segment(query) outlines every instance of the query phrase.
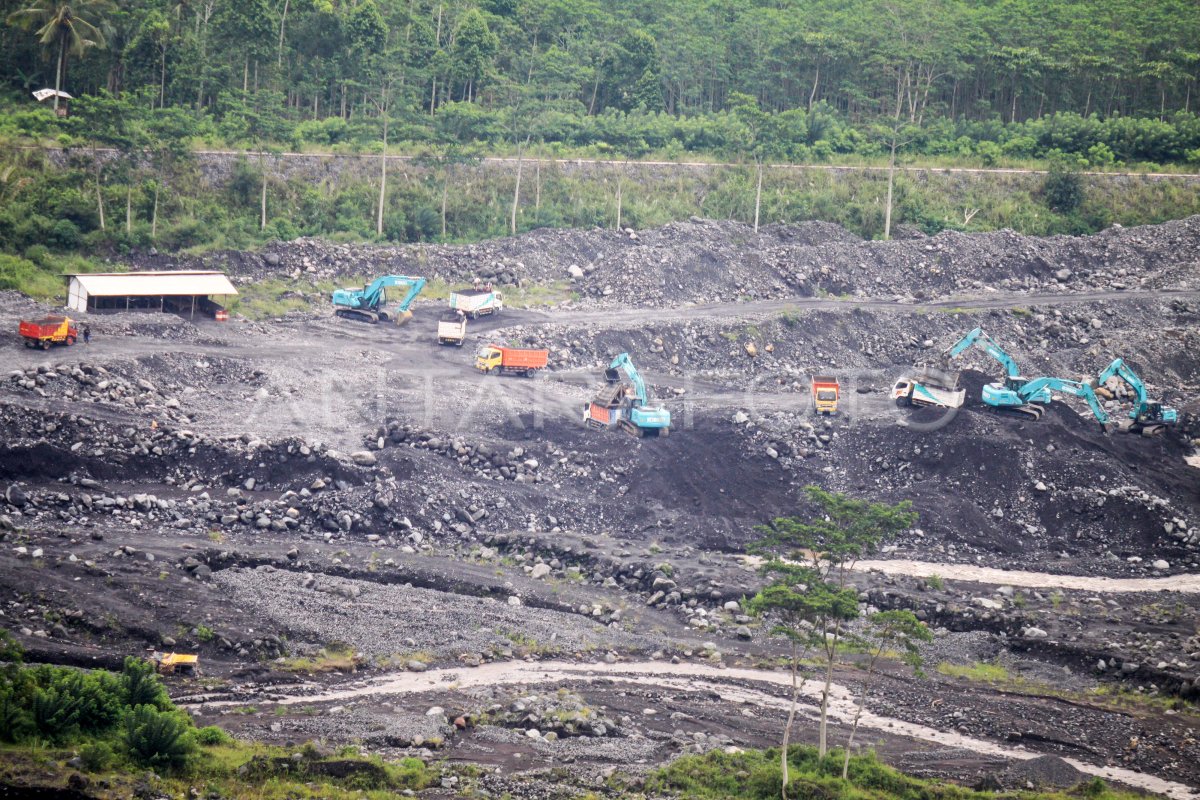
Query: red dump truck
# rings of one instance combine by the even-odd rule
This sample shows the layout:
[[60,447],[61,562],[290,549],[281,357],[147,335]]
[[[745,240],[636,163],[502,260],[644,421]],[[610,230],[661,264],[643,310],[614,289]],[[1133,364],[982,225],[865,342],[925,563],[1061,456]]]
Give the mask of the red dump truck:
[[68,317],[50,316],[37,320],[22,320],[19,324],[19,334],[24,341],[26,347],[48,349],[53,344],[74,345],[78,338],[78,331],[76,322]]
[[491,344],[477,351],[475,364],[476,368],[485,373],[496,371],[500,374],[515,374],[527,376],[547,366],[549,351],[544,349],[512,348]]

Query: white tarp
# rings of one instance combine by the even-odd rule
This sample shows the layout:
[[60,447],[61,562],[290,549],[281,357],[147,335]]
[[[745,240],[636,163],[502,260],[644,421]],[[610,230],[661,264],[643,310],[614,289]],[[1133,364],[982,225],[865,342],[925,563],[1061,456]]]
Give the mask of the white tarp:
[[42,89],[32,92],[33,96],[40,102],[44,101],[49,98],[53,97],[57,94],[59,98],[68,99],[73,99],[73,97],[64,91],[57,91],[53,89]]
[[220,272],[165,271],[161,272],[100,273],[72,275],[72,289],[79,288],[84,295],[105,297],[120,296],[184,296],[235,295],[239,294],[226,275]]

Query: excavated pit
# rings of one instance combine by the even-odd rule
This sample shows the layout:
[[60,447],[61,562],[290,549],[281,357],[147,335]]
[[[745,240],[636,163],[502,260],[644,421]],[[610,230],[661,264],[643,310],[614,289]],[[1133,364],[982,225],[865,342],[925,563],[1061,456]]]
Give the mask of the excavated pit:
[[[643,771],[684,751],[773,744],[783,713],[768,700],[735,700],[745,682],[697,671],[750,670],[776,663],[787,648],[741,605],[762,582],[740,555],[760,523],[806,510],[802,488],[809,484],[883,501],[912,500],[920,522],[874,557],[892,566],[853,577],[869,608],[911,608],[937,631],[925,682],[913,682],[895,664],[867,702],[873,714],[986,744],[944,744],[882,730],[876,743],[884,757],[916,772],[973,782],[980,772],[1017,775],[1021,767],[1003,747],[1072,758],[1091,772],[1120,765],[1130,783],[1181,797],[1200,784],[1195,698],[1200,694],[1200,592],[1200,482],[1192,439],[1200,434],[1200,294],[1194,262],[1200,219],[1081,238],[1030,239],[1006,232],[868,244],[826,225],[771,226],[756,236],[743,225],[698,221],[638,233],[540,231],[471,248],[427,247],[429,278],[554,283],[578,263],[577,299],[550,309],[515,309],[469,325],[469,347],[438,348],[434,331],[441,304],[419,299],[407,327],[353,325],[321,306],[272,321],[218,323],[121,314],[94,319],[92,345],[27,353],[12,334],[18,318],[47,310],[12,293],[0,294],[0,345],[10,357],[0,380],[0,623],[38,660],[110,667],[150,646],[200,653],[203,679],[171,678],[170,692],[240,734],[280,744],[312,738],[502,767],[492,788],[516,793],[542,785],[537,768],[561,763],[582,792],[598,769],[644,759]],[[1055,400],[1038,423],[1004,417],[981,406],[980,389],[998,370],[986,357],[963,359],[967,404],[953,417],[897,409],[887,395],[896,377],[980,325],[1018,357],[1026,375],[1092,375],[1120,354],[1184,417],[1170,436],[1105,435],[1076,400]],[[433,682],[387,709],[368,700],[343,710],[319,696],[436,668],[509,670],[528,693],[568,687],[613,720],[610,734],[585,741],[531,739],[517,722],[458,731],[451,716],[426,718],[430,705],[464,713],[483,698]],[[628,351],[674,419],[669,438],[642,439],[584,428],[581,414],[614,354]],[[299,241],[271,246],[280,269],[316,283],[407,261],[408,251]],[[550,349],[549,369],[532,379],[482,377],[471,366],[475,346],[490,341]],[[551,658],[614,670],[636,660],[679,675],[652,685],[605,676],[547,681],[536,665]],[[813,414],[807,384],[814,371],[843,381],[842,413],[826,420]],[[275,274],[259,253],[216,254],[241,282]],[[1011,678],[994,686],[937,667],[1002,664]],[[348,646],[354,673],[299,669]],[[298,686],[316,710],[265,710]],[[1067,775],[1065,762],[1036,763],[1026,773]],[[837,680],[857,687],[861,671],[846,667]]]

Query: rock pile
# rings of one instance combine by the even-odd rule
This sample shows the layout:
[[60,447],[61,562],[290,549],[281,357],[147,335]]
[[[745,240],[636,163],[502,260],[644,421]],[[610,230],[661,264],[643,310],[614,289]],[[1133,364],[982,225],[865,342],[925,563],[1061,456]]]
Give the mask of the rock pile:
[[579,695],[562,688],[555,692],[510,694],[503,690],[496,690],[487,698],[460,719],[471,725],[492,725],[521,729],[528,737],[549,741],[569,737],[601,737],[622,735],[616,722],[605,715],[604,710],[589,705]]
[[974,235],[945,231],[935,236],[867,243],[824,223],[777,224],[761,228],[757,234],[743,223],[693,219],[645,231],[575,231],[540,229],[516,237],[463,246],[434,245],[362,247],[305,239],[271,245],[263,254],[224,252],[207,255],[180,266],[219,268],[256,278],[284,274],[321,280],[385,272],[420,274],[463,285],[476,277],[501,284],[566,282],[590,303],[656,306],[746,298],[766,298],[802,294],[922,297],[988,288],[1015,291],[1070,289],[1134,289],[1196,285],[1194,254],[1200,244],[1200,219],[1193,218],[1129,230],[1116,225],[1095,236],[1036,239],[1005,230]]

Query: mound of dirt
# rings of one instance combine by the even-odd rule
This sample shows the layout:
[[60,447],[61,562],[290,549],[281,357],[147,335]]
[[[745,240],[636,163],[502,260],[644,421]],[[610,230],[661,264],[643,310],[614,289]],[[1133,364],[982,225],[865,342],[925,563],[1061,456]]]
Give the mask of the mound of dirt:
[[504,285],[566,283],[591,305],[633,305],[658,307],[745,299],[829,295],[925,297],[991,289],[1014,291],[1050,290],[1182,288],[1197,286],[1196,252],[1200,251],[1200,216],[1159,225],[1125,229],[1117,225],[1095,236],[1034,238],[1006,230],[978,235],[946,231],[932,237],[866,243],[834,225],[813,222],[771,225],[758,230],[737,222],[693,219],[645,231],[581,231],[540,229],[515,237],[467,245],[357,246],[306,239],[271,244],[259,253],[224,251],[198,257],[134,256],[135,268],[218,268],[251,280],[275,275],[326,280],[394,273],[420,274],[458,285],[477,277]]

